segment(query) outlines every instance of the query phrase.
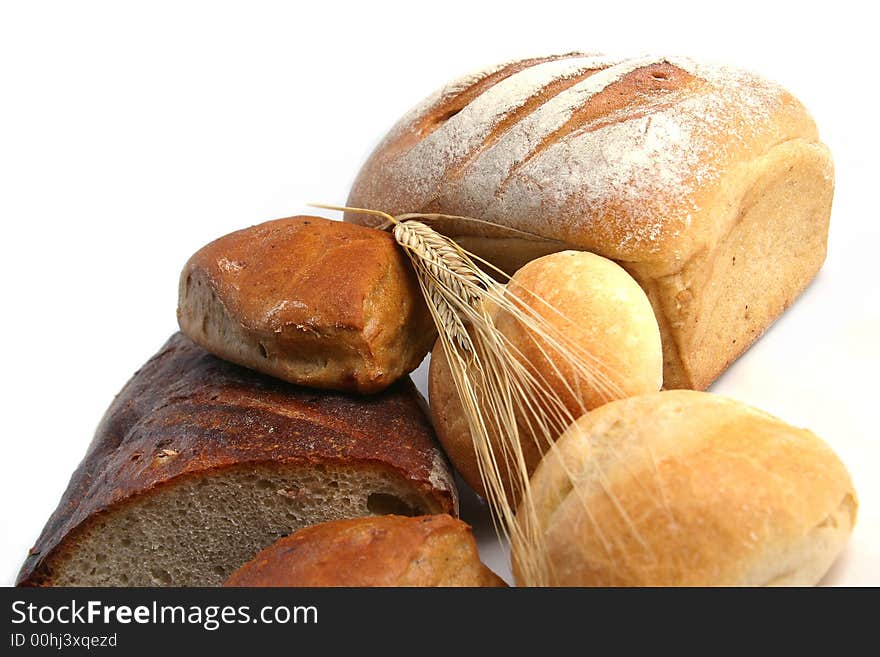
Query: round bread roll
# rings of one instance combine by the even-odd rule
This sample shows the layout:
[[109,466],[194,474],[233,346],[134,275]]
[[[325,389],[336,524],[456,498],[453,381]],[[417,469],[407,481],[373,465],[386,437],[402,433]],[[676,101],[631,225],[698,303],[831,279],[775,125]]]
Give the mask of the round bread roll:
[[[537,520],[543,530],[550,568],[550,585],[566,586],[733,586],[812,585],[818,583],[843,548],[855,522],[858,501],[848,472],[832,450],[817,436],[736,401],[696,391],[666,391],[612,402],[579,419],[562,435],[531,477]],[[520,582],[520,570],[514,553],[514,572]]]
[[252,587],[502,587],[507,585],[480,561],[475,540],[468,525],[445,514],[414,517],[388,515],[328,522],[304,528],[287,537],[278,540],[232,574],[224,586]]
[[[625,270],[612,261],[588,252],[564,251],[533,260],[515,273],[507,287],[572,344],[596,359],[590,367],[599,379],[587,381],[570,366],[555,357],[550,364],[545,354],[557,354],[541,337],[503,309],[495,315],[496,326],[522,355],[537,374],[543,376],[574,417],[614,399],[658,390],[662,384],[662,351],[659,329],[650,304],[644,292]],[[429,393],[432,420],[443,447],[465,481],[479,493],[485,496],[472,441],[444,351],[438,341],[433,351],[429,374]],[[528,433],[521,422],[521,442],[529,473],[533,472],[547,446]]]

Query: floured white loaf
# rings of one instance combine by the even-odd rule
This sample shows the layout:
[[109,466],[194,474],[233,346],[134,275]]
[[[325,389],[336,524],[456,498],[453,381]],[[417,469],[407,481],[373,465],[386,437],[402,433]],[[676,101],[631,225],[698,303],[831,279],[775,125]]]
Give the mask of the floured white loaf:
[[[440,90],[401,119],[368,159],[353,185],[347,204],[393,212],[436,212],[488,220],[534,236],[492,229],[472,222],[452,221],[431,224],[510,273],[534,257],[563,249],[586,249],[617,261],[639,282],[650,298],[660,326],[664,348],[664,386],[704,389],[777,318],[813,278],[824,260],[833,185],[833,168],[829,151],[818,139],[816,126],[800,102],[782,88],[746,72],[675,57],[649,57],[623,60],[590,55],[569,54],[507,63],[460,79]],[[348,213],[346,220],[370,224],[372,217]]]

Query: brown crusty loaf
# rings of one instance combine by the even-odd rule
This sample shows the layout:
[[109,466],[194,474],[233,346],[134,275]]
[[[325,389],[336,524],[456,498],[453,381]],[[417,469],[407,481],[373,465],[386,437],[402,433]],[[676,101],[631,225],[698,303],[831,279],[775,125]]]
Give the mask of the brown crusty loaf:
[[271,221],[226,235],[208,244],[191,257],[181,273],[178,318],[183,333],[222,358],[303,386],[376,393],[417,367],[430,348],[436,332],[411,268],[390,234],[317,217],[299,216]]
[[220,585],[230,573],[280,536],[304,526],[332,519],[389,513],[414,515],[457,512],[456,493],[446,461],[437,445],[424,411],[424,402],[407,378],[377,396],[363,397],[300,388],[217,359],[178,333],[128,382],[107,411],[85,457],[74,474],[61,501],[23,565],[17,581],[21,585]]
[[475,540],[468,525],[445,514],[417,517],[386,516],[335,521],[304,528],[268,547],[232,575],[225,585],[237,587],[500,587],[506,584],[480,561]]
[[856,519],[857,499],[848,471],[830,448],[814,434],[735,401],[707,393],[680,390],[648,394],[609,403],[580,418],[557,442],[558,451],[548,452],[532,478],[533,499],[552,567],[551,585],[601,586],[816,585],[845,546]]
[[[512,234],[461,221],[431,223],[466,247],[513,273],[524,262],[551,251],[573,248],[588,250],[618,261],[646,290],[657,316],[664,344],[664,383],[667,388],[705,388],[772,323],[806,286],[824,261],[833,185],[832,160],[804,106],[782,88],[743,71],[701,64],[681,57],[623,59],[569,54],[504,64],[452,82],[401,119],[365,163],[352,188],[347,204],[394,213],[435,212],[479,218],[533,234]],[[369,223],[372,217],[348,213],[346,220]]]

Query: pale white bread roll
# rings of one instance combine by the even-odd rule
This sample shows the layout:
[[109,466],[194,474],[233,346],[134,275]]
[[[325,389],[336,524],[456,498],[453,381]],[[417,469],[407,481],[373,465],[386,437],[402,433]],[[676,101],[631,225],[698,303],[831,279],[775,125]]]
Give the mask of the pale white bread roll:
[[696,391],[667,391],[611,402],[580,418],[556,443],[557,449],[547,454],[532,477],[532,491],[552,570],[551,584],[569,586],[611,586],[812,585],[818,583],[844,547],[856,519],[857,499],[848,471],[831,449],[817,436],[736,401]]
[[[626,271],[612,261],[588,252],[564,251],[533,260],[517,272],[508,284],[521,303],[532,309],[554,336],[563,336],[565,345],[583,363],[577,369],[566,363],[560,351],[532,327],[505,311],[495,312],[495,324],[531,372],[543,379],[564,404],[572,419],[613,399],[659,390],[662,383],[662,349],[657,323],[646,295]],[[429,391],[432,422],[444,449],[464,479],[481,495],[485,495],[473,443],[443,347],[438,341],[433,351],[429,374]],[[531,432],[528,423],[520,421],[520,438],[529,474],[533,471],[549,444]]]
[[[779,86],[744,71],[702,64],[682,57],[610,58],[576,53],[506,63],[450,83],[402,118],[370,156],[353,185],[347,204],[394,213],[435,212],[484,219],[534,236],[456,220],[431,224],[510,273],[532,258],[563,249],[585,249],[618,261],[645,289],[659,321],[664,347],[664,378],[666,388],[705,388],[760,335],[803,290],[824,261],[833,185],[833,169],[829,150],[819,141],[816,126],[800,102]],[[375,221],[367,216],[348,212],[346,220],[364,223]]]

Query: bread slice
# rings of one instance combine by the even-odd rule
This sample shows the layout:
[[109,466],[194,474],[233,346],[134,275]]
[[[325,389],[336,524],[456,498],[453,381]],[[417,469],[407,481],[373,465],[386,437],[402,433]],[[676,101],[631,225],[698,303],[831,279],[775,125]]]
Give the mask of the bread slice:
[[317,217],[299,216],[266,222],[219,238],[191,256],[180,277],[178,316],[181,331],[212,353],[230,361],[299,385],[367,393],[379,392],[418,366],[430,348],[436,333],[411,266],[390,233]]
[[235,572],[224,585],[238,587],[502,587],[507,584],[480,561],[476,543],[468,525],[445,514],[418,517],[386,516],[335,521],[307,527],[273,544]]
[[391,513],[410,515],[457,512],[456,492],[445,457],[438,448],[424,410],[424,403],[408,378],[369,398],[310,390],[269,378],[215,358],[178,333],[132,378],[110,406],[82,463],[74,474],[61,501],[23,565],[18,585],[93,586],[206,586],[222,584],[230,573],[278,538],[307,525],[335,519]]

